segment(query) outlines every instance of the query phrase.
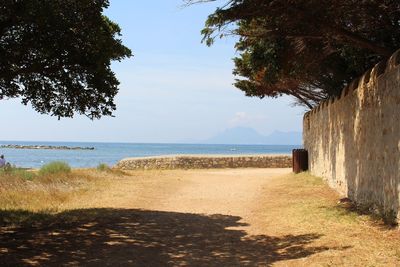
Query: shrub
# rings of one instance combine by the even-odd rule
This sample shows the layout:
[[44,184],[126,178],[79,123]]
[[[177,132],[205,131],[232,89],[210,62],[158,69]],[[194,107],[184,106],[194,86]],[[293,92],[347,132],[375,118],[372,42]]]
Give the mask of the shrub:
[[69,173],[71,172],[71,168],[67,163],[60,161],[55,161],[47,164],[43,165],[39,171],[39,174],[42,175],[52,174]]
[[107,164],[103,163],[102,163],[98,165],[97,168],[98,171],[102,171],[102,172],[106,171],[110,171],[111,169]]

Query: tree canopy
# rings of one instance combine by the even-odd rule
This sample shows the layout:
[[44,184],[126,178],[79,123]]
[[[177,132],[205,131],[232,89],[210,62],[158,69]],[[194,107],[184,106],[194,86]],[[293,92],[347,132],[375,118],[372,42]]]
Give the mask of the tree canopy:
[[[209,16],[202,34],[207,45],[212,45],[215,38],[233,35],[240,36],[235,46],[240,55],[234,59],[235,65],[234,74],[239,76],[234,85],[245,92],[247,96],[276,97],[284,94],[294,96],[299,104],[311,108],[326,98],[339,95],[345,86],[375,64],[391,55],[400,45],[400,1],[396,0],[228,0],[221,0],[221,7]],[[204,2],[214,2],[219,0],[186,0],[188,4]]]
[[3,0],[0,4],[0,99],[21,98],[23,104],[30,104],[38,112],[59,117],[72,117],[75,113],[85,115],[92,119],[112,114],[116,107],[114,102],[114,98],[118,91],[119,83],[110,67],[111,61],[120,60],[131,56],[131,51],[123,45],[119,37],[121,32],[120,27],[101,13],[109,4],[108,0]]

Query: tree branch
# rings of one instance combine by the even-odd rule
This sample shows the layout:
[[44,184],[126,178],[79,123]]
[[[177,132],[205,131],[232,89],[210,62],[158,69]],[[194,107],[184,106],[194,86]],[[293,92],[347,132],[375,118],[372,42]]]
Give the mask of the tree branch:
[[374,43],[369,40],[362,37],[354,33],[342,28],[334,27],[326,25],[325,27],[337,34],[337,35],[342,38],[335,38],[339,40],[342,39],[346,39],[347,41],[351,41],[356,44],[361,48],[367,49],[371,51],[373,51],[380,55],[388,57],[394,52],[390,49],[380,46]]

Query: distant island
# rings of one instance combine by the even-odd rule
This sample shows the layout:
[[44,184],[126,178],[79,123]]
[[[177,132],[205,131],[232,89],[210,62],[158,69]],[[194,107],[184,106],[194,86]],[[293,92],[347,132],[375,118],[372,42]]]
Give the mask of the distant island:
[[62,146],[42,145],[20,145],[12,144],[9,144],[5,145],[0,145],[0,148],[19,149],[39,149],[58,150],[93,150],[96,148],[92,147],[76,147]]

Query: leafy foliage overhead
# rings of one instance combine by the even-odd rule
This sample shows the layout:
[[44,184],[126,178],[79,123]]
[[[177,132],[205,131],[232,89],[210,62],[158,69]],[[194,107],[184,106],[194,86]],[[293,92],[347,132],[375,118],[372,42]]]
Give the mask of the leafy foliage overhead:
[[104,116],[111,115],[115,108],[114,98],[118,91],[119,83],[110,67],[111,61],[118,60],[131,56],[131,51],[123,45],[119,38],[121,29],[101,13],[109,5],[108,0],[2,0],[0,4],[0,99],[15,98],[19,97],[26,106],[29,102],[36,111],[60,117],[71,117],[76,113],[85,115],[92,119]]
[[[221,0],[221,7],[209,16],[202,34],[207,45],[211,45],[217,37],[223,37],[229,35],[238,35],[239,39],[235,46],[241,55],[234,59],[235,63],[234,73],[242,78],[236,80],[235,86],[242,90],[249,96],[266,97],[264,96],[276,97],[284,94],[294,96],[300,104],[311,108],[322,100],[339,94],[344,86],[360,75],[367,69],[388,56],[400,47],[400,1],[396,0],[228,0]],[[188,4],[204,2],[218,2],[218,0],[186,0]]]

